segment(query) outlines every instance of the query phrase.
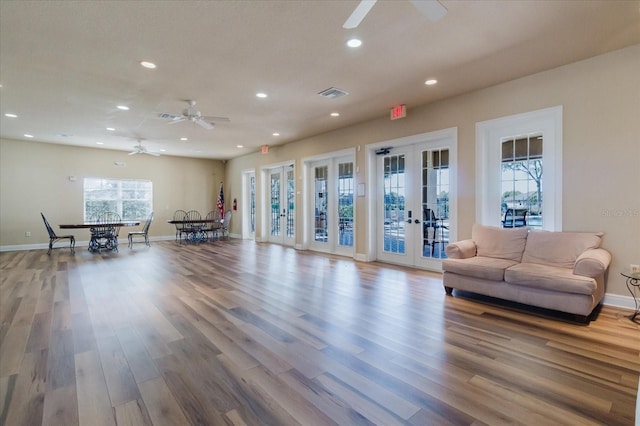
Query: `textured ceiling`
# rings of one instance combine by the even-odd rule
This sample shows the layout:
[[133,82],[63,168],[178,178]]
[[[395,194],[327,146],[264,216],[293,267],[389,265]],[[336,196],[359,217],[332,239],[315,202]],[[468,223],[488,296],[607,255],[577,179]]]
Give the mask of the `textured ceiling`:
[[[227,159],[259,150],[262,144],[281,144],[388,114],[392,105],[405,104],[410,108],[640,43],[640,1],[440,1],[449,11],[441,21],[431,23],[406,0],[379,1],[356,30],[346,30],[341,27],[359,1],[63,1],[0,1],[0,120],[0,137],[130,151],[139,137],[152,152],[162,149],[169,155]],[[156,117],[158,112],[180,113],[193,98],[204,115],[225,116],[231,119],[209,131],[188,121],[170,125]],[[332,86],[348,91],[349,96],[327,100],[316,93]],[[344,43],[354,35],[364,40],[360,49],[349,49]],[[154,71],[139,66],[142,59],[158,64]],[[439,79],[435,87],[424,86],[427,78]],[[266,100],[254,97],[259,90],[268,94]],[[119,111],[116,105],[129,105],[130,111]],[[16,113],[19,118],[6,118],[5,113]],[[336,110],[340,117],[329,117]]]

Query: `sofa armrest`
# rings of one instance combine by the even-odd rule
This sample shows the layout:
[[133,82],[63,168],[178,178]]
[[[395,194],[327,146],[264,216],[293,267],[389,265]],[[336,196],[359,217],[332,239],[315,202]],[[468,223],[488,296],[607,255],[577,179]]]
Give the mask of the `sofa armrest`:
[[445,248],[445,252],[448,258],[453,259],[461,259],[470,258],[476,256],[476,245],[474,241],[470,239],[468,239],[448,244]]
[[576,259],[573,270],[573,274],[591,277],[596,277],[604,273],[607,269],[611,260],[611,255],[607,250],[600,248],[596,249],[591,249],[584,252]]

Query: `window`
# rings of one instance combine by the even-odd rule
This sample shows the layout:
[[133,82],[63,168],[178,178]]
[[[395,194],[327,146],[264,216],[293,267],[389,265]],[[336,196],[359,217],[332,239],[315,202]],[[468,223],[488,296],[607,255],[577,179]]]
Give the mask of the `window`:
[[[527,209],[526,226],[551,231],[562,231],[562,107],[553,107],[535,111],[478,123],[476,125],[476,192],[477,196],[476,211],[476,223],[493,226],[523,226],[519,214]],[[508,222],[505,212],[510,208],[515,213]]]
[[529,135],[524,137],[508,138],[501,143],[502,150],[501,185],[502,189],[501,202],[501,213],[505,219],[502,222],[503,226],[509,227],[518,226],[511,217],[522,217],[520,224],[532,228],[541,229],[543,221],[542,210],[543,148],[543,140],[541,135]]
[[101,211],[109,211],[118,213],[123,220],[143,220],[153,211],[153,197],[152,182],[145,180],[131,180],[96,178],[84,178],[84,220],[89,221],[96,214]]
[[338,163],[338,207],[339,229],[339,244],[345,246],[353,246],[354,194],[353,162]]

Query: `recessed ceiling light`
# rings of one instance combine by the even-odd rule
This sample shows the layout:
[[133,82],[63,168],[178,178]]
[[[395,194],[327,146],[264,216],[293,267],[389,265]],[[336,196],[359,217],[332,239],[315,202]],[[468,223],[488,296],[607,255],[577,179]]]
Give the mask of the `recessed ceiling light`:
[[11,118],[16,118],[19,117],[15,114],[10,113],[6,113],[5,116]]
[[111,127],[107,127],[106,130],[109,131],[115,131],[115,128]]
[[280,133],[276,132],[275,132],[271,135],[276,136],[280,136]]
[[186,141],[189,139],[185,137],[181,137],[180,140],[182,141]]
[[34,136],[30,134],[24,134],[24,137],[29,138],[33,138]]
[[161,149],[158,151],[162,152],[166,152],[166,149]]
[[437,84],[438,81],[435,79],[428,79],[430,80],[426,80],[425,83],[427,85],[433,85]]
[[142,66],[149,69],[155,69],[157,65],[151,62],[145,61],[141,61],[140,64]]
[[237,145],[237,148],[242,148],[245,146],[241,145]]
[[117,107],[118,109],[126,111],[129,110],[129,107],[122,105],[118,105]]
[[330,115],[333,117],[338,117],[340,114],[337,112],[332,112]]
[[97,145],[102,145],[105,143],[101,142],[96,142]]
[[267,98],[267,94],[262,92],[258,92],[260,93],[256,93],[256,97],[261,98]]
[[362,45],[362,41],[360,39],[354,38],[349,40],[348,40],[346,44],[350,47],[353,48],[359,47]]

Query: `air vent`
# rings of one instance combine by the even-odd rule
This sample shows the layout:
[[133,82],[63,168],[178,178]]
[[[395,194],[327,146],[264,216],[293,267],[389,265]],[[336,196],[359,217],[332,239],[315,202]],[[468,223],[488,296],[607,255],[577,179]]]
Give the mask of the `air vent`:
[[343,90],[333,87],[332,87],[317,93],[320,95],[326,98],[338,98],[349,94],[349,93]]
[[162,119],[173,119],[175,116],[171,114],[167,113],[158,113],[158,117]]

